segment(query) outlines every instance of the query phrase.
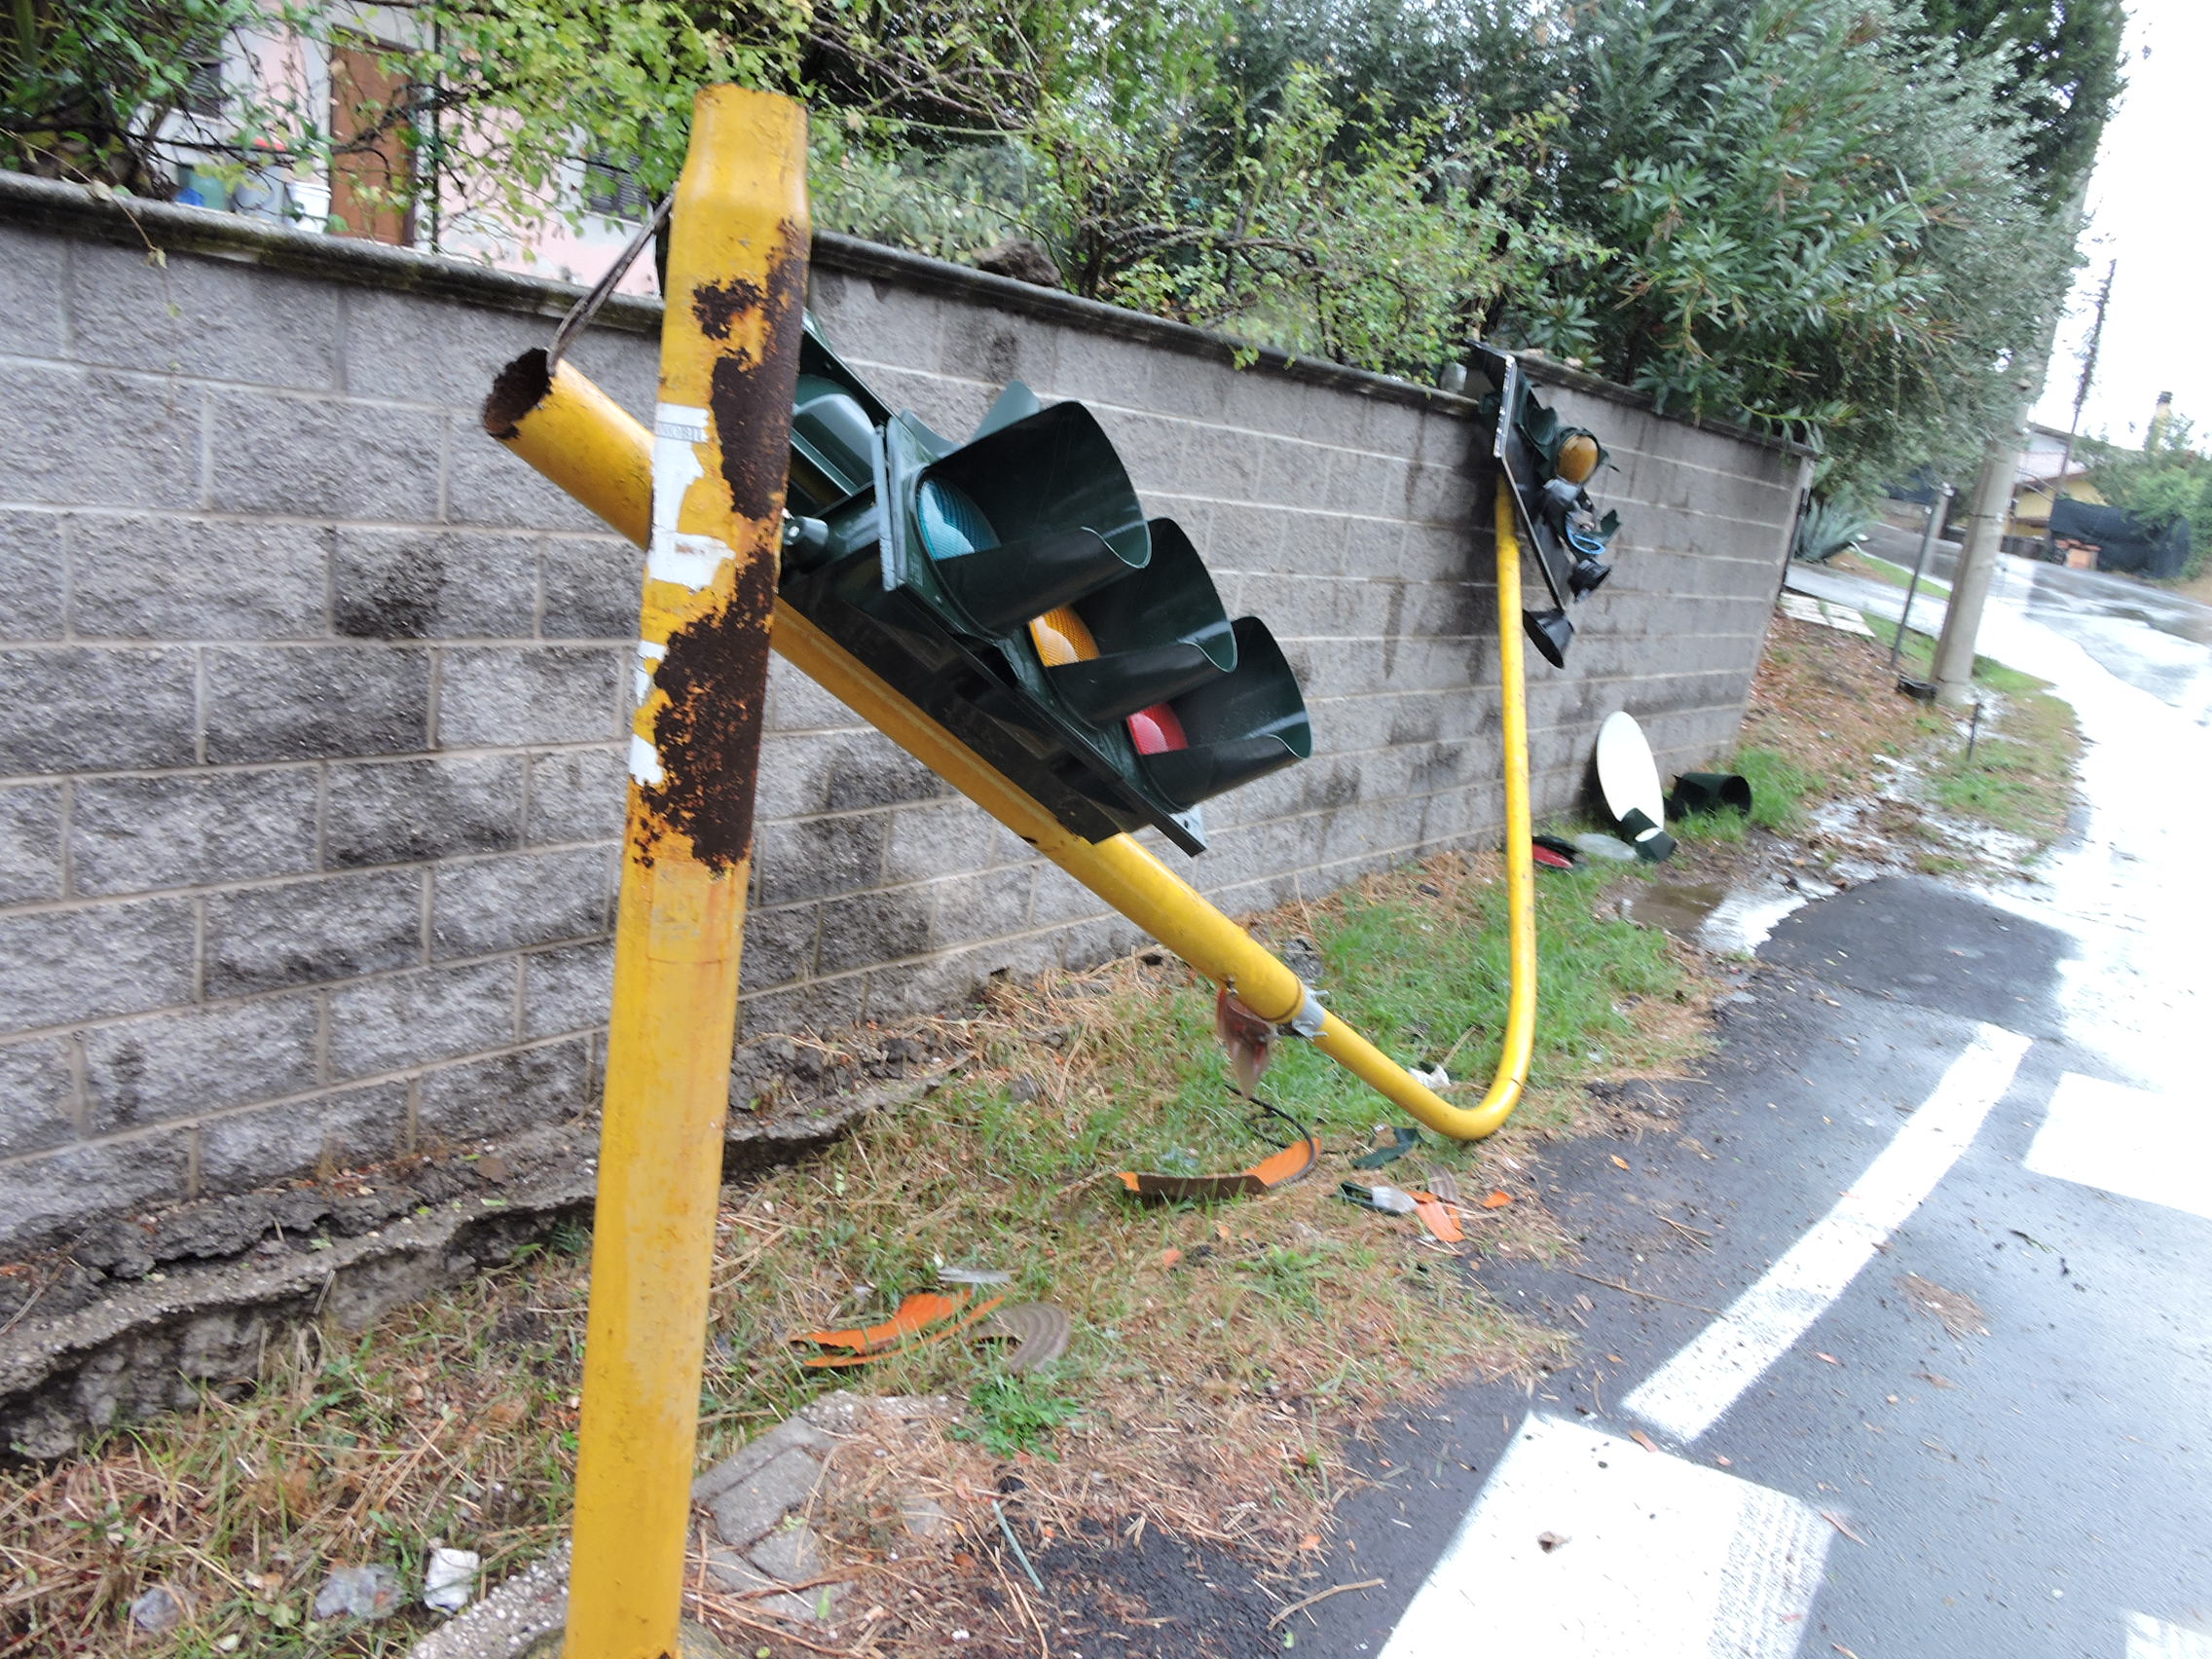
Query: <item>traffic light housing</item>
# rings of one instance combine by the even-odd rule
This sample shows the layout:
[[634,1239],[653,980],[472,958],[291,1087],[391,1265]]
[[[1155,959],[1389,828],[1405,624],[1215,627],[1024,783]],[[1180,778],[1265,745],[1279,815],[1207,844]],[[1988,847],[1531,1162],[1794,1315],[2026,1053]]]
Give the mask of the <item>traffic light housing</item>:
[[1478,347],[1472,367],[1492,387],[1483,402],[1495,410],[1494,452],[1525,545],[1533,550],[1552,603],[1548,608],[1524,609],[1524,630],[1547,661],[1560,668],[1574,632],[1567,608],[1600,588],[1610,574],[1609,547],[1619,526],[1618,513],[1598,514],[1585,486],[1606,460],[1602,443],[1586,429],[1565,425],[1553,410],[1537,401],[1515,357]]
[[1094,841],[1151,825],[1191,853],[1204,850],[1203,801],[1311,755],[1310,725],[1294,673],[1258,618],[1229,619],[1197,549],[1173,520],[1147,517],[1115,449],[1088,409],[1071,401],[1047,406],[1016,382],[964,443],[948,441],[908,413],[892,413],[830,350],[810,320],[802,344],[781,597],[1042,804],[1067,829]]

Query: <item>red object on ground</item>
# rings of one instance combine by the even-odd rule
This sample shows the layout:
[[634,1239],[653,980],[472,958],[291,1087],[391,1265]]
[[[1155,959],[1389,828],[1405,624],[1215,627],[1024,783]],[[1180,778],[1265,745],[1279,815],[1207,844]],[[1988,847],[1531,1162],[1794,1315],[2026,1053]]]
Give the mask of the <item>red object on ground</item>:
[[1531,852],[1533,862],[1540,866],[1561,869],[1573,868],[1572,861],[1541,845],[1532,845]]

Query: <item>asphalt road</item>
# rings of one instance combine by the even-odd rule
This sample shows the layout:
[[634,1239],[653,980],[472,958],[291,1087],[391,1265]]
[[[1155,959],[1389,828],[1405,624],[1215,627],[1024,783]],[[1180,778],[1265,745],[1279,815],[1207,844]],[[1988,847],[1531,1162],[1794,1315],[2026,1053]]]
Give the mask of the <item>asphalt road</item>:
[[[2111,577],[2007,561],[1982,633],[1983,651],[2051,680],[2076,706],[2090,743],[2076,831],[2045,871],[1990,894],[1911,878],[1875,881],[1798,910],[1776,927],[1725,1008],[1724,1046],[1696,1081],[1668,1089],[1676,1130],[1567,1144],[1544,1156],[1539,1179],[1581,1244],[1573,1267],[1484,1269],[1493,1292],[1579,1334],[1578,1356],[1537,1389],[1470,1385],[1392,1426],[1371,1452],[1378,1488],[1351,1500],[1323,1585],[1382,1578],[1382,1588],[1334,1596],[1285,1626],[1298,1650],[1399,1659],[1855,1655],[1860,1659],[2212,1659],[2212,1088],[2204,1082],[2205,837],[2212,832],[2212,610]],[[1894,614],[1899,591],[1813,572],[1813,591]]]

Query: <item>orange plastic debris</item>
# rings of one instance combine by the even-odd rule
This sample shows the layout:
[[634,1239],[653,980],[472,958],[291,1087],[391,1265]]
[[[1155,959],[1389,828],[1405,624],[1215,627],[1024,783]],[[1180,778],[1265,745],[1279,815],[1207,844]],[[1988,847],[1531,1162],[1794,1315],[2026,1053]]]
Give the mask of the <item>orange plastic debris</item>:
[[1511,1195],[1501,1190],[1493,1190],[1481,1202],[1481,1208],[1493,1210],[1510,1204],[1513,1200]]
[[1416,1200],[1416,1215],[1432,1235],[1445,1242],[1460,1242],[1465,1235],[1452,1206],[1428,1193],[1417,1191],[1410,1194]]
[[919,1292],[906,1295],[890,1320],[871,1326],[801,1333],[788,1340],[793,1346],[808,1345],[836,1351],[806,1356],[800,1363],[810,1369],[847,1368],[931,1343],[970,1326],[1000,1306],[1003,1295],[977,1305],[970,1290],[964,1287],[952,1293]]
[[1202,1200],[1262,1194],[1304,1176],[1313,1168],[1322,1151],[1317,1138],[1308,1134],[1247,1169],[1233,1174],[1189,1176],[1123,1171],[1118,1176],[1128,1192],[1143,1198]]

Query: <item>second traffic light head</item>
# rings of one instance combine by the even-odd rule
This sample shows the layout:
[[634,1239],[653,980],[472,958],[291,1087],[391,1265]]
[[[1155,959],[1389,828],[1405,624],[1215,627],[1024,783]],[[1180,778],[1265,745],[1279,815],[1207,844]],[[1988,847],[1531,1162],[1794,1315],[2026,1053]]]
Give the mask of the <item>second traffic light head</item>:
[[982,639],[1004,639],[1031,620],[1147,566],[1152,550],[1145,516],[1118,456],[1086,406],[1062,402],[989,432],[918,468],[907,502],[920,556],[899,573],[915,587],[939,589],[951,621]]

